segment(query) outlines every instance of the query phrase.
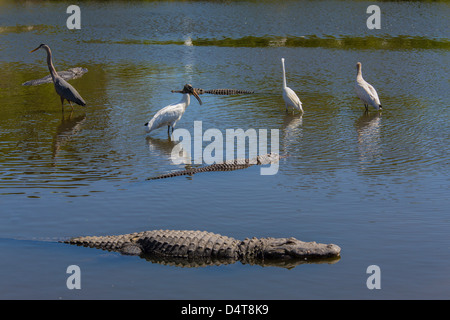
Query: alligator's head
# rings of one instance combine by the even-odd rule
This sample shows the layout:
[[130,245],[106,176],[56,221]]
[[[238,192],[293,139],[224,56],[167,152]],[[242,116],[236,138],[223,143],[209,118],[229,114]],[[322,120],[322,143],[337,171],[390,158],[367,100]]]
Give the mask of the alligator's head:
[[259,155],[257,158],[257,163],[258,165],[262,165],[269,164],[274,162],[278,162],[280,157],[279,154],[275,153],[268,153],[270,154]]
[[332,244],[324,244],[313,242],[304,242],[291,237],[292,238],[269,238],[261,239],[264,243],[262,252],[264,259],[278,259],[282,260],[295,259],[317,259],[335,257],[339,257],[341,249],[339,246]]

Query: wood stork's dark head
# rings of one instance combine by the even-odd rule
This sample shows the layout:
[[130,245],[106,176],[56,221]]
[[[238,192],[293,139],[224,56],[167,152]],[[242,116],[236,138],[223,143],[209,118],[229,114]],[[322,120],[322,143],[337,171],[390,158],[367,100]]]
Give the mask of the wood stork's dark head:
[[189,84],[186,84],[181,92],[181,93],[185,94],[187,93],[193,95],[198,101],[201,106],[202,104],[202,102],[198,94],[198,93],[195,88],[191,87],[193,86]]

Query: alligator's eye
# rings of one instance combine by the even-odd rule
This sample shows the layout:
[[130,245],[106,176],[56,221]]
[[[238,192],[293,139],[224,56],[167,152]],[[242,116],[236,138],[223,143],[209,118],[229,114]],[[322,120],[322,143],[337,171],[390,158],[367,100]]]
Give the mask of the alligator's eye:
[[286,244],[295,244],[296,243],[295,240],[297,239],[290,238],[288,240],[287,238]]

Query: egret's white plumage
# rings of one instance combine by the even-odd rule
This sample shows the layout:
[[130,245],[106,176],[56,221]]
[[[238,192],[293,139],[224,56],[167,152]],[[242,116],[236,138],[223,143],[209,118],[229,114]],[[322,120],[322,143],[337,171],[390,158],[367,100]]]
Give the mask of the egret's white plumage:
[[364,104],[367,112],[368,109],[369,104],[377,110],[382,109],[382,108],[377,92],[374,87],[365,81],[362,76],[362,66],[359,61],[356,66],[357,70],[357,76],[355,86],[355,90],[357,95]]
[[281,59],[282,64],[283,76],[283,88],[282,92],[284,101],[285,101],[286,111],[288,111],[288,107],[292,108],[293,113],[294,112],[294,108],[303,113],[302,104],[300,100],[294,91],[288,87],[287,88],[286,82],[285,67],[284,58]]
[[157,112],[149,122],[145,124],[146,130],[148,133],[163,126],[168,126],[168,134],[171,127],[172,129],[172,133],[176,124],[182,117],[187,107],[190,103],[190,95],[195,95],[201,106],[202,102],[194,88],[190,84],[186,84],[181,92],[183,95],[181,100],[177,103],[169,105],[163,108]]

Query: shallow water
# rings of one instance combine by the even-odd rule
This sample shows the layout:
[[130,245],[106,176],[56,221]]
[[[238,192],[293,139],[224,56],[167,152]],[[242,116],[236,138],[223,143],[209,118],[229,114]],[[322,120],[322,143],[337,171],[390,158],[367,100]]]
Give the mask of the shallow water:
[[[368,1],[162,2],[81,2],[82,30],[68,30],[65,26],[67,2],[0,2],[0,246],[0,298],[87,299],[350,299],[449,298],[449,129],[449,5],[445,2],[381,2],[382,30],[368,30],[366,25]],[[46,241],[74,236],[118,234],[159,228],[206,230],[238,238],[271,236],[338,244],[342,249],[341,259],[335,264],[309,264],[290,269],[235,264],[202,268],[184,268],[155,264],[138,258]],[[202,107],[194,99],[177,126],[194,132],[194,121],[202,121],[203,129],[279,129],[280,153],[290,155],[281,160],[277,175],[261,176],[259,166],[232,172],[201,173],[192,177],[147,181],[149,177],[185,168],[170,161],[173,145],[164,128],[146,136],[143,126],[157,110],[181,98],[170,90],[180,90],[186,82],[203,89],[230,88],[254,90],[256,94],[233,96],[202,95]],[[43,42],[51,46],[57,71],[79,66],[89,69],[83,77],[70,81],[87,102],[87,108],[76,106],[72,115],[67,104],[64,114],[52,84],[22,87],[22,83],[48,74],[43,50],[27,53]],[[384,110],[367,114],[353,91],[356,61],[362,61],[364,78],[378,90]],[[281,94],[281,57],[286,59],[287,84],[299,94],[305,114],[286,114]],[[82,290],[68,290],[66,268],[75,263],[82,269]],[[382,289],[368,290],[366,268],[374,264],[381,268]]]

